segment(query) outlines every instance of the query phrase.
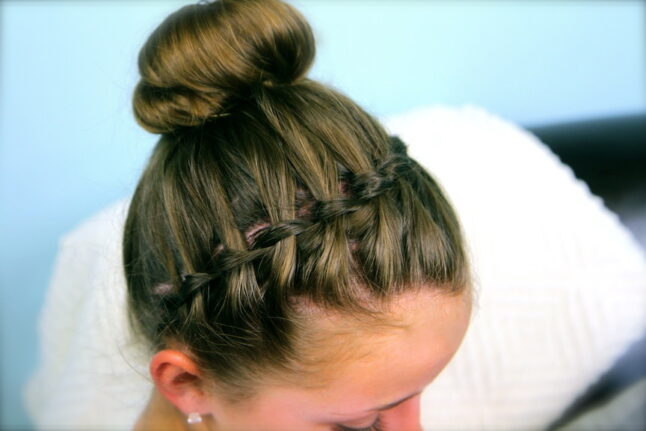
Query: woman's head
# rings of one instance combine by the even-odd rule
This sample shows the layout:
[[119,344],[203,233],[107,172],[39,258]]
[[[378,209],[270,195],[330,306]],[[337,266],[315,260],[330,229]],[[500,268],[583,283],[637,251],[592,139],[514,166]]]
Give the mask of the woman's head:
[[381,322],[357,320],[356,316],[341,311],[333,312],[318,308],[310,310],[309,332],[303,341],[305,348],[310,341],[316,346],[307,350],[315,354],[319,361],[317,374],[310,377],[309,382],[300,382],[279,377],[267,379],[257,387],[253,397],[232,405],[225,396],[206,392],[172,380],[200,374],[193,363],[175,350],[166,349],[154,355],[151,368],[156,382],[165,396],[186,413],[194,411],[204,414],[208,425],[215,424],[212,429],[232,431],[262,430],[267,431],[337,431],[349,428],[374,431],[371,425],[378,424],[377,430],[390,431],[420,431],[419,407],[420,393],[442,370],[458,347],[468,324],[470,309],[467,296],[450,296],[421,290],[407,292],[393,298]]
[[[233,405],[260,399],[272,387],[294,388],[319,394],[339,386],[340,376],[360,364],[368,364],[380,348],[410,341],[423,332],[437,342],[426,360],[437,373],[455,350],[465,330],[470,287],[468,266],[457,218],[438,185],[426,171],[406,154],[406,146],[346,96],[305,76],[314,58],[314,39],[309,25],[295,9],[277,0],[219,0],[213,3],[186,6],[168,17],[152,34],[139,54],[141,79],[134,93],[134,113],[140,125],[161,136],[132,199],[124,236],[124,259],[132,324],[157,353],[152,363],[163,367],[164,359],[179,358],[187,374],[198,378],[190,383]],[[415,387],[434,377],[419,370]]]

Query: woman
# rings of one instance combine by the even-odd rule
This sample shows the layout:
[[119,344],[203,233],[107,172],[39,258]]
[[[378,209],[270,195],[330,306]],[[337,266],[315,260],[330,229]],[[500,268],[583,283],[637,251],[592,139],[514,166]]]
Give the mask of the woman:
[[156,388],[135,429],[276,430],[420,430],[419,393],[441,372],[458,348],[468,325],[471,307],[471,288],[468,264],[456,215],[433,178],[406,154],[405,145],[347,97],[305,76],[314,59],[314,39],[308,23],[295,9],[279,0],[221,0],[184,7],[169,16],[151,35],[139,54],[140,81],[134,93],[134,113],[140,125],[161,137],[137,187],[126,221],[123,251],[132,326],[151,347],[150,372]]

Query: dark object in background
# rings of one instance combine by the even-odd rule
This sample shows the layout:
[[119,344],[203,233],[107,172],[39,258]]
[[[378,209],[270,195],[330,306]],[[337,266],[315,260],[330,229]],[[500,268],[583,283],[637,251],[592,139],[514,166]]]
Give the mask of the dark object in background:
[[[646,227],[646,113],[637,114],[530,128],[527,129],[534,134],[554,152],[563,162],[571,167],[577,177],[587,183],[592,193],[602,198],[607,208],[616,213],[619,217],[640,241],[640,234],[636,231],[637,225]],[[588,409],[604,403],[622,390],[646,375],[646,335],[634,345],[608,371],[565,411],[561,418],[549,427],[552,429],[565,424]],[[640,244],[646,249],[643,236]]]
[[642,202],[646,202],[646,113],[599,119],[532,128],[528,128],[559,156],[562,161],[573,169],[577,177],[586,182],[594,194],[603,198],[607,207],[622,217],[621,205],[627,195],[637,194],[642,198]]

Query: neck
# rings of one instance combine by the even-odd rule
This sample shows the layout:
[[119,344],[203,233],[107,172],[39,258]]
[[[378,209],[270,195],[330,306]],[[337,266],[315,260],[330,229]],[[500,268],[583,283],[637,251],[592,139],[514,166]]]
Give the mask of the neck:
[[217,431],[210,417],[204,417],[202,423],[191,425],[187,424],[185,415],[164,397],[154,388],[147,405],[134,427],[133,431],[148,431],[152,430],[165,431]]

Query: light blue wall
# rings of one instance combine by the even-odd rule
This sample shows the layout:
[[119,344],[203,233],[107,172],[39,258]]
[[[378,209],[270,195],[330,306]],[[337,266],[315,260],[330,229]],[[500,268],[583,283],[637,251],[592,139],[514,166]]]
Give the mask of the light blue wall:
[[378,114],[390,114],[428,103],[475,103],[522,124],[537,124],[644,109],[646,105],[646,49],[645,8],[642,2],[555,1],[314,1],[304,0],[299,3],[319,33],[320,51],[314,74],[335,84]]
[[[155,138],[137,128],[130,111],[130,95],[136,80],[136,53],[148,34],[168,14],[187,1],[5,1],[1,3],[0,180],[1,395],[1,425],[3,429],[25,427],[28,422],[20,404],[21,387],[36,363],[36,318],[51,271],[59,236],[84,218],[119,197],[129,195]],[[411,1],[359,0],[351,1],[303,0],[294,2],[311,21],[318,39],[318,56],[312,75],[341,89],[377,115],[387,115],[434,103],[476,103],[524,125],[646,110],[645,4],[638,1],[530,1]]]

